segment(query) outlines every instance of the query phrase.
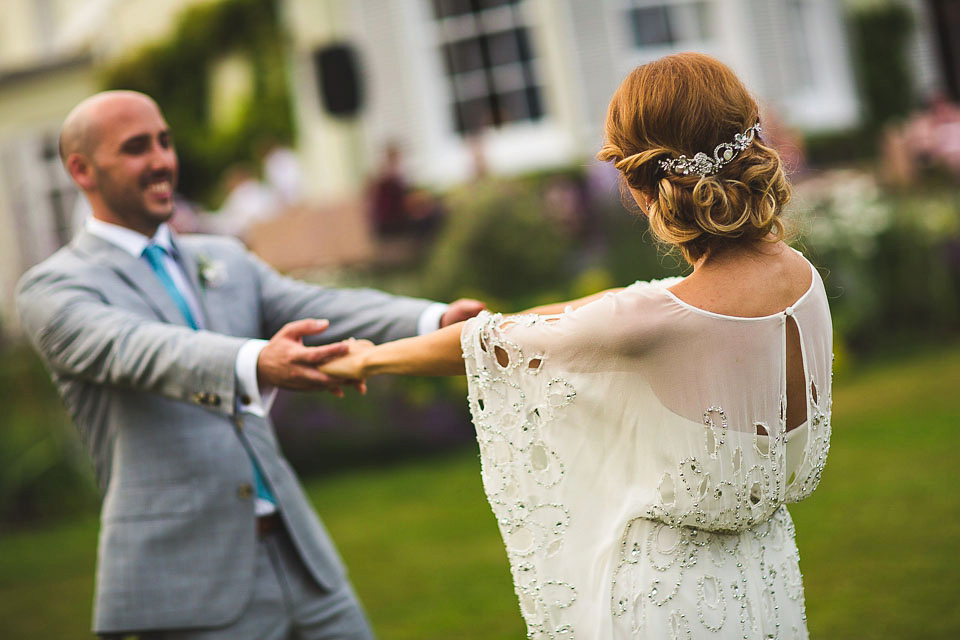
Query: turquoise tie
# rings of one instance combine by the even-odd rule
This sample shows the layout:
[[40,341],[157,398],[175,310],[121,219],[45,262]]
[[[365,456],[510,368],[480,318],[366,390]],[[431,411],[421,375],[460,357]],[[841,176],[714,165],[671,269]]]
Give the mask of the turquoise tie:
[[146,259],[173,300],[176,304],[187,323],[194,329],[198,329],[199,327],[183,294],[176,285],[163,263],[163,257],[168,252],[162,247],[155,244],[150,244],[145,247],[142,254]]
[[[146,259],[171,297],[178,307],[189,326],[195,329],[199,328],[184,295],[176,285],[163,263],[164,255],[168,252],[162,247],[155,244],[149,244],[144,249],[142,254]],[[265,483],[262,472],[252,455],[248,452],[252,462],[256,496],[271,503],[276,504],[276,500]]]

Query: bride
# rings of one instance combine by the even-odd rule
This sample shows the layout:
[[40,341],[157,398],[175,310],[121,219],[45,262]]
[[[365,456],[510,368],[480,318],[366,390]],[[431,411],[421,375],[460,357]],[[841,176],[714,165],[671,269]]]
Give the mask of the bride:
[[636,68],[624,81],[610,101],[600,159],[613,163],[659,241],[675,246],[694,268],[689,277],[646,282],[513,316],[487,313],[431,334],[377,346],[355,341],[346,357],[323,367],[327,373],[358,380],[377,374],[467,375],[470,405],[480,446],[483,485],[505,543],[517,596],[530,638],[806,638],[804,596],[793,525],[785,505],[806,498],[817,486],[829,447],[832,329],[823,283],[810,262],[782,242],[781,212],[791,193],[778,154],[763,142],[755,101],[728,67],[705,55],[681,53]]

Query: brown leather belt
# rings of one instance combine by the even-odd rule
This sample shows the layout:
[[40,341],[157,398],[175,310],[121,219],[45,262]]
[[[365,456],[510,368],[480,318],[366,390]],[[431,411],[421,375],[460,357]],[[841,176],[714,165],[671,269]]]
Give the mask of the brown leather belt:
[[278,513],[275,512],[268,515],[260,516],[256,517],[256,528],[258,536],[262,537],[275,532],[282,531],[284,527],[282,520]]

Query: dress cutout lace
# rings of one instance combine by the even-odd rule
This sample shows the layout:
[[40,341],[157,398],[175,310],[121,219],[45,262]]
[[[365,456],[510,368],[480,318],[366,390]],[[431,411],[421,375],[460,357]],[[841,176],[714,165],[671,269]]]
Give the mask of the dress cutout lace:
[[[537,639],[718,638],[806,638],[803,590],[792,522],[784,504],[805,499],[817,486],[829,447],[832,331],[822,282],[815,271],[809,291],[784,312],[760,318],[737,318],[710,313],[685,304],[665,289],[676,279],[639,283],[557,316],[502,316],[485,312],[468,323],[462,335],[470,402],[481,454],[483,484],[504,541],[528,637]],[[807,422],[786,432],[786,318],[792,316],[799,329],[807,391]]]

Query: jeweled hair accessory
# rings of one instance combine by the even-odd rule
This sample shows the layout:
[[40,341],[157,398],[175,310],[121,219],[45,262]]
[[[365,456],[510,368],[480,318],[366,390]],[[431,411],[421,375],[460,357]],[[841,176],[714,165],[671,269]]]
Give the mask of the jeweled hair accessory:
[[684,155],[672,159],[659,161],[660,168],[674,173],[685,175],[694,174],[702,176],[707,176],[715,174],[726,164],[733,160],[738,154],[749,146],[762,129],[759,122],[742,133],[735,134],[733,143],[722,143],[714,149],[712,158],[703,152],[696,153],[692,158],[688,158]]

